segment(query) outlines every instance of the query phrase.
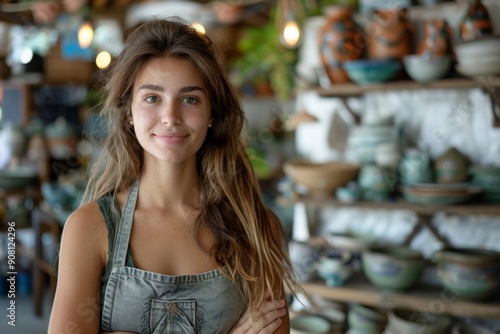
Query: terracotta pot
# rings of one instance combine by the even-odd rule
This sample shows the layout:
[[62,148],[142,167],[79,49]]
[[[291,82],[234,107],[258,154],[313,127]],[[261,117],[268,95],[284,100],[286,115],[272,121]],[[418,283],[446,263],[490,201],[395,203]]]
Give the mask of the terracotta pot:
[[368,48],[368,57],[372,59],[401,59],[406,55],[411,54],[411,47],[412,27],[408,20],[408,12],[406,8],[399,8],[397,9],[381,9],[372,11],[372,17],[366,27],[366,32]]
[[480,0],[469,0],[469,3],[467,11],[460,25],[460,38],[464,41],[472,40],[489,36],[493,35],[493,30],[491,21],[487,10]]
[[326,20],[319,32],[318,39],[318,44],[320,47],[320,55],[323,66],[324,66],[329,78],[332,83],[342,83],[351,81],[342,67],[344,61],[362,59],[363,39],[361,31],[356,26],[352,16],[352,9],[347,6],[332,6],[325,9]]
[[416,54],[420,54],[429,53],[438,56],[449,54],[451,50],[452,30],[447,21],[443,19],[428,19],[426,20],[422,20],[422,37],[418,45]]

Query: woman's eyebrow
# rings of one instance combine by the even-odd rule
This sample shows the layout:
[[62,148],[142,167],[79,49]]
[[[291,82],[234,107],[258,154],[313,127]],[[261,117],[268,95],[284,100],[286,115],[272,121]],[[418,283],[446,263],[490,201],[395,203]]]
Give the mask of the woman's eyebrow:
[[138,91],[141,90],[145,89],[149,90],[153,90],[161,92],[163,92],[165,91],[164,87],[163,87],[159,85],[147,84],[143,84],[145,85],[141,85],[138,89]]
[[188,92],[197,91],[205,92],[205,89],[199,86],[185,86],[187,87],[182,87],[179,91],[180,93],[184,93]]

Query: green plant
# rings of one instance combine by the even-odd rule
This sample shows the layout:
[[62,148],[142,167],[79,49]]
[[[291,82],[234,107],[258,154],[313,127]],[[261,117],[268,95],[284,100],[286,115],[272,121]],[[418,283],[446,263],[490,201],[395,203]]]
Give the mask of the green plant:
[[243,35],[238,44],[238,49],[242,55],[234,60],[230,65],[233,71],[235,80],[237,85],[249,82],[255,84],[265,81],[269,82],[277,99],[284,100],[290,97],[294,88],[295,78],[295,65],[297,61],[297,49],[288,49],[282,46],[279,41],[279,32],[275,21],[276,17],[276,11],[273,7],[269,21],[262,27],[249,26],[244,29]]

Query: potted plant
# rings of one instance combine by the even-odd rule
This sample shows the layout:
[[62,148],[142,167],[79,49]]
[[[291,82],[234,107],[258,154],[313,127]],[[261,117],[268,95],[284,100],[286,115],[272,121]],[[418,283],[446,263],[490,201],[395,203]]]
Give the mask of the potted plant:
[[273,7],[269,21],[263,27],[249,26],[244,28],[242,37],[237,46],[241,55],[229,64],[232,71],[232,78],[235,84],[240,87],[246,84],[250,84],[255,87],[263,85],[268,85],[277,99],[284,100],[290,97],[294,88],[295,76],[295,65],[297,61],[297,49],[288,49],[282,46],[279,41],[279,33],[276,23],[275,25],[276,11]]

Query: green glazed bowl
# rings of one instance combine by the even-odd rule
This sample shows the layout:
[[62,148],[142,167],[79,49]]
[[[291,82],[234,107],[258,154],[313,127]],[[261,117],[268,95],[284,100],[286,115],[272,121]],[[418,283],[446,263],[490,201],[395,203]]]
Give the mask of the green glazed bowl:
[[425,260],[420,252],[404,246],[394,246],[382,247],[373,247],[362,253],[361,259],[362,261],[362,269],[365,275],[370,282],[377,287],[390,290],[405,290],[411,288],[419,281],[425,267]]

